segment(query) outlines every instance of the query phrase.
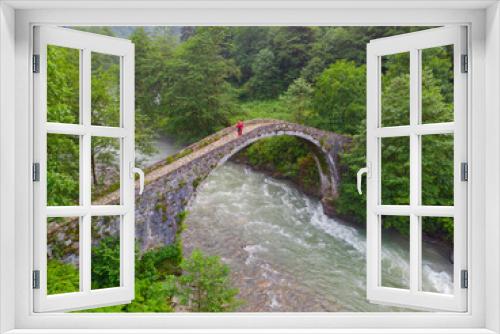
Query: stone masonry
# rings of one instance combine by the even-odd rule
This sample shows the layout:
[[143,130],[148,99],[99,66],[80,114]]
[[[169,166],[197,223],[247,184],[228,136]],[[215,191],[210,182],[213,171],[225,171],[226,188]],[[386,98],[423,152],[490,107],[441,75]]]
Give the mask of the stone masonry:
[[[309,143],[316,156],[316,161],[320,172],[322,201],[324,209],[327,214],[333,214],[332,200],[338,195],[339,175],[337,168],[338,156],[349,139],[340,135],[299,124],[281,121],[263,119],[245,122],[244,134],[238,138],[234,126],[224,129],[186,148],[173,157],[154,165],[146,171],[145,188],[142,196],[136,195],[136,239],[139,243],[142,251],[162,245],[174,243],[178,226],[196,193],[196,189],[211,172],[238,152],[259,139],[275,136],[286,135],[299,137]],[[101,198],[98,204],[102,205],[116,203],[118,196],[118,191]]]

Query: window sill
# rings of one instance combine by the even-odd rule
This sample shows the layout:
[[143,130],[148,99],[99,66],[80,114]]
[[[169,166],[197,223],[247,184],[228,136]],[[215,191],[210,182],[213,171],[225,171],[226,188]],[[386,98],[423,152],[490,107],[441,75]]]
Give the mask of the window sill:
[[128,330],[106,329],[33,329],[11,330],[4,334],[84,334],[176,334],[289,334],[381,334],[405,334],[403,333],[413,334],[496,334],[493,331],[482,328],[460,329],[363,329],[357,329],[354,328],[350,329],[276,329],[272,330],[266,329],[256,329],[252,330],[246,329],[156,329],[140,329]]

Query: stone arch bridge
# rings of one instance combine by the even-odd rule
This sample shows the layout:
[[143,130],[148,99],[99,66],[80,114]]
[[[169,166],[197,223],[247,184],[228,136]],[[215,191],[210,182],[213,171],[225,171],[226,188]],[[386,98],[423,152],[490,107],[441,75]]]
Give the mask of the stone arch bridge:
[[[145,188],[142,196],[136,196],[136,239],[140,241],[142,250],[146,250],[159,245],[169,244],[174,242],[178,226],[196,193],[196,189],[207,176],[216,168],[240,151],[254,142],[264,138],[283,135],[288,135],[301,138],[310,146],[315,158],[321,180],[321,199],[325,212],[329,214],[333,213],[332,201],[338,195],[339,173],[337,165],[338,161],[338,155],[343,149],[348,140],[345,136],[290,122],[265,119],[258,119],[245,122],[244,134],[238,137],[234,127],[228,127],[184,149],[175,155],[148,168],[145,172]],[[116,191],[100,199],[98,204],[113,204],[118,202],[120,192]]]

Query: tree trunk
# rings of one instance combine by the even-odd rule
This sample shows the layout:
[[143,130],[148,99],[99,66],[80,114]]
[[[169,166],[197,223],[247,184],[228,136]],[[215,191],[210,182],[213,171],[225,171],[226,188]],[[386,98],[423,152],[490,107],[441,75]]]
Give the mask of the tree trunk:
[[97,174],[96,170],[95,155],[94,150],[91,150],[91,165],[92,177],[94,186],[97,185]]

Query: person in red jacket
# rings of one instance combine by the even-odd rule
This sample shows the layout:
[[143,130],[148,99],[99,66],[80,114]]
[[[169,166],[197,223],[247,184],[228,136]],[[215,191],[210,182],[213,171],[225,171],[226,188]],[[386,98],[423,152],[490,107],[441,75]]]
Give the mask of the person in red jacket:
[[237,123],[236,127],[237,129],[238,136],[241,136],[243,132],[244,124],[242,120],[239,120]]

